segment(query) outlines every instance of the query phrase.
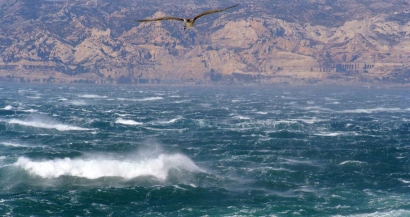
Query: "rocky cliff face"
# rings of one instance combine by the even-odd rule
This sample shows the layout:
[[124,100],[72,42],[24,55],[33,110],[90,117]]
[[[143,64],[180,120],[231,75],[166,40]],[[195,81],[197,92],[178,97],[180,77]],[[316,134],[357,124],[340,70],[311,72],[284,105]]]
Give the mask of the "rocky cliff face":
[[410,83],[410,5],[405,1],[359,0],[334,0],[330,1],[318,0],[301,1],[293,0],[278,0],[274,2],[266,0],[245,2],[228,12],[210,15],[198,19],[195,28],[183,30],[183,22],[169,21],[149,23],[135,23],[134,19],[169,15],[190,17],[204,10],[229,6],[235,1],[191,0],[177,0],[167,3],[159,1],[126,0],[115,2],[104,0],[26,0],[12,1],[0,0],[1,27],[0,36],[0,75],[2,80],[12,80],[38,82],[142,83],[228,83],[237,82],[244,83],[313,83],[323,81],[402,83],[406,85]]

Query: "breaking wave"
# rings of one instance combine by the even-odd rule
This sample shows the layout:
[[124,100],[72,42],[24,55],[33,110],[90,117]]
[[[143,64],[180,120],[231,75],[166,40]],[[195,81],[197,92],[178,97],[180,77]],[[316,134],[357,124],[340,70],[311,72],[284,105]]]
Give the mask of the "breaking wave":
[[407,111],[407,109],[393,108],[384,108],[380,107],[382,108],[365,109],[361,109],[347,110],[341,111],[341,113],[369,113],[386,112],[400,112]]
[[42,120],[38,119],[40,120],[34,119],[36,120],[24,120],[12,119],[6,122],[9,124],[16,124],[24,126],[32,127],[36,128],[51,129],[55,129],[59,131],[69,131],[73,130],[78,131],[90,130],[92,129],[78,127],[76,126],[69,125],[53,122],[46,121]]
[[131,179],[144,176],[152,176],[162,181],[166,180],[168,173],[171,169],[180,169],[192,172],[200,171],[200,168],[189,158],[181,154],[159,154],[158,156],[145,159],[128,159],[122,160],[101,158],[97,157],[88,159],[74,159],[68,158],[38,161],[34,161],[25,157],[19,157],[14,166],[20,167],[29,172],[30,174],[39,176],[43,178],[56,178],[62,176],[70,176],[81,177],[89,179],[95,179],[103,177],[121,177],[125,179]]
[[3,108],[1,109],[4,110],[11,110],[14,108],[10,105],[8,105]]
[[76,106],[80,106],[87,105],[87,103],[85,101],[81,100],[73,100],[69,102],[71,104]]
[[29,146],[16,143],[10,142],[0,142],[0,145],[12,147],[29,147]]
[[119,118],[114,122],[118,124],[129,125],[141,125],[144,123],[140,122],[137,122],[133,120],[128,120],[121,118]]
[[147,97],[145,98],[139,99],[123,98],[118,98],[118,100],[123,101],[136,101],[134,102],[143,101],[152,101],[161,100],[164,98],[162,97]]
[[107,98],[107,96],[102,96],[94,94],[82,94],[84,95],[79,95],[79,97],[84,98],[92,98],[90,99],[94,98],[98,99],[101,98]]

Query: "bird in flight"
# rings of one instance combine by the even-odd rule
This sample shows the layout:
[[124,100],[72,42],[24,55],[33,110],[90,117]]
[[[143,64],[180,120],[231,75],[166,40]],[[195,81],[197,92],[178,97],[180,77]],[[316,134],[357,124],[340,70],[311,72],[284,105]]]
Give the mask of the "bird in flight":
[[233,8],[239,5],[240,4],[237,4],[226,8],[220,9],[215,9],[206,11],[199,14],[193,18],[182,18],[170,16],[163,17],[152,19],[134,20],[137,22],[150,22],[166,20],[176,20],[183,21],[184,23],[184,29],[188,28],[192,28],[194,26],[194,22],[199,18],[206,15],[215,13],[225,11],[229,9]]

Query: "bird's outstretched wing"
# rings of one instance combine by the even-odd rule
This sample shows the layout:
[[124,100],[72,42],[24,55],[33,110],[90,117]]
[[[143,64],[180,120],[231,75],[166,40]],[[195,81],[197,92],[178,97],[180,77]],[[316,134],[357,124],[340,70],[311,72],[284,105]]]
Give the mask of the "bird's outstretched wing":
[[239,2],[238,4],[222,9],[215,9],[203,12],[199,14],[193,18],[194,21],[199,18],[205,15],[206,15],[210,14],[224,11],[235,7],[239,5]]
[[178,20],[183,21],[183,19],[178,17],[166,16],[168,17],[164,17],[152,19],[134,20],[137,22],[152,22],[156,21],[169,20]]

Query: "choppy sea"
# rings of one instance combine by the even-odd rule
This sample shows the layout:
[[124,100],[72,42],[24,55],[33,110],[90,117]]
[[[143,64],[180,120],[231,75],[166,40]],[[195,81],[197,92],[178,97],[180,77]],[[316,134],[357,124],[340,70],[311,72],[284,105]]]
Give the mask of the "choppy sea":
[[408,89],[321,88],[191,87],[137,86],[73,86],[8,84],[2,83],[0,87],[0,216],[410,216],[410,93]]

